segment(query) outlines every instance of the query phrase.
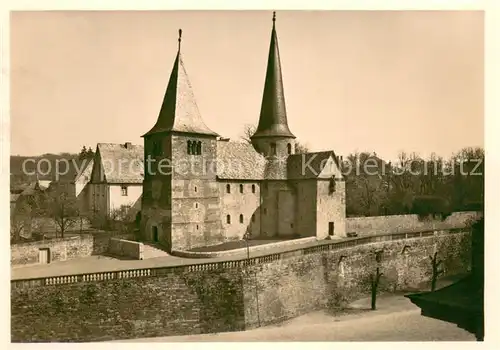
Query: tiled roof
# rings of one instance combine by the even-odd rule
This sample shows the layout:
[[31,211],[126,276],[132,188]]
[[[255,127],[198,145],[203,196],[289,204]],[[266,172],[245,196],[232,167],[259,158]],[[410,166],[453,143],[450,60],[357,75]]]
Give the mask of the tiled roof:
[[97,145],[101,160],[101,165],[103,166],[105,179],[108,183],[142,183],[144,175],[144,150],[143,146],[135,145],[130,145],[127,147],[123,144],[101,143]]
[[86,159],[82,165],[80,165],[80,169],[77,170],[77,173],[74,180],[76,182],[85,182],[89,181],[91,176],[94,163],[94,159]]
[[318,178],[318,177],[326,164],[328,158],[332,157],[334,161],[338,168],[338,161],[336,156],[333,151],[324,151],[320,152],[316,152],[290,155],[287,162],[288,179],[309,179]]
[[218,135],[207,127],[201,117],[188,76],[185,69],[180,52],[178,52],[170,77],[164,97],[160,112],[156,123],[150,131],[143,136],[161,132],[168,132],[172,131],[179,132],[204,134],[217,136]]
[[257,180],[263,180],[266,162],[265,157],[258,153],[251,144],[242,142],[218,141],[217,144],[217,176],[221,179]]

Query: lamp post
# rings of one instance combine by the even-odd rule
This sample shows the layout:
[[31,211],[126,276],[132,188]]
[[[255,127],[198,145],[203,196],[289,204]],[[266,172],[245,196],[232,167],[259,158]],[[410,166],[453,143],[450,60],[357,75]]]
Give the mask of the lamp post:
[[[258,327],[262,326],[261,325],[260,320],[259,301],[258,294],[257,277],[257,274],[255,270],[254,272],[254,279],[255,291],[256,305],[257,315]],[[244,234],[243,239],[245,240],[247,251],[247,268],[249,268],[250,262],[250,256],[249,243],[248,241],[250,237],[250,233],[248,231]]]

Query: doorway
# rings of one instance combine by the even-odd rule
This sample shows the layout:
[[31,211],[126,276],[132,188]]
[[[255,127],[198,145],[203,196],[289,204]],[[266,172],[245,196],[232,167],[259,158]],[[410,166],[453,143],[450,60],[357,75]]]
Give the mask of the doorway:
[[40,248],[39,251],[39,263],[42,264],[49,264],[50,262],[50,249],[48,248]]
[[153,226],[152,228],[153,234],[153,240],[156,244],[159,240],[158,234],[158,230],[157,226]]
[[328,232],[329,236],[333,236],[334,234],[334,222],[329,222],[328,228]]

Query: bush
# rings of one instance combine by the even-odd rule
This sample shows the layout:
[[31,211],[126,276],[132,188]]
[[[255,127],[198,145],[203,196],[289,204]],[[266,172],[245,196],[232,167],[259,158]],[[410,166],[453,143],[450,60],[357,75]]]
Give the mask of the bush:
[[468,202],[464,203],[462,210],[465,211],[484,211],[484,203],[479,201],[470,201],[472,202]]
[[442,220],[451,214],[448,202],[444,198],[436,196],[417,196],[413,199],[412,208],[412,213],[418,215],[422,219],[431,216],[435,217],[440,216]]

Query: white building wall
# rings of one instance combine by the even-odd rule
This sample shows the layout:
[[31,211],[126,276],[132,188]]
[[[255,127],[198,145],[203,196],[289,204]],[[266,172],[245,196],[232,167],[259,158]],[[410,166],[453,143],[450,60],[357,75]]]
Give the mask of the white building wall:
[[[108,186],[109,200],[109,212],[115,209],[119,209],[122,205],[123,206],[137,207],[137,203],[142,193],[142,184],[131,184],[117,185],[113,184]],[[122,195],[122,186],[127,187],[127,196]]]

